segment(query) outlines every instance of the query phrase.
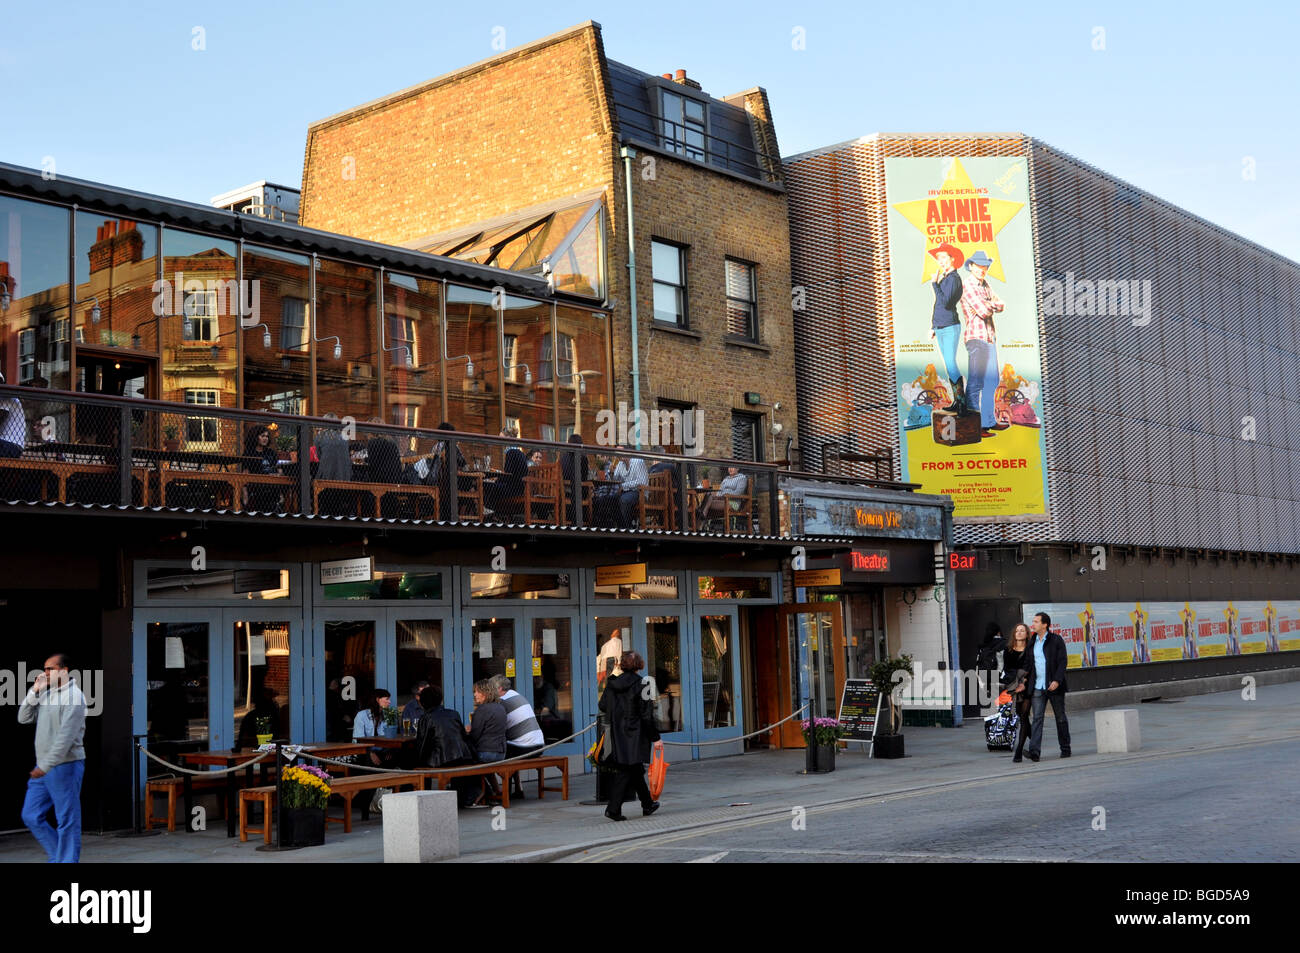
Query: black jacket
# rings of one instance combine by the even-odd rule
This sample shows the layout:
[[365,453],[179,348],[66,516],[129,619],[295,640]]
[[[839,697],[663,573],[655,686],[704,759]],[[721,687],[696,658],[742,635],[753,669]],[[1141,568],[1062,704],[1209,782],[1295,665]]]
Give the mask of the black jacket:
[[[1063,639],[1057,634],[1048,630],[1044,650],[1047,668],[1044,684],[1045,688],[1054,681],[1059,683],[1057,694],[1065,694],[1068,690],[1066,676],[1068,653]],[[1031,693],[1034,689],[1036,679],[1035,648],[1037,637],[1032,635],[1025,651],[1022,666],[1027,673],[1026,685]]]
[[936,330],[960,323],[955,309],[963,294],[963,284],[958,272],[954,269],[938,282],[931,282],[935,295],[932,323],[932,327]]
[[476,759],[475,752],[468,743],[464,727],[458,714],[454,711],[441,706],[425,713],[417,726],[416,750],[417,764],[423,766],[438,767],[471,762]]
[[613,763],[627,765],[645,764],[650,761],[652,744],[660,738],[655,722],[654,702],[643,696],[644,677],[630,671],[606,679],[606,688],[600,699],[599,709],[606,714],[609,731],[610,759]]
[[506,736],[507,722],[505,708],[498,701],[477,706],[472,715],[469,736],[470,741],[478,753],[506,753]]

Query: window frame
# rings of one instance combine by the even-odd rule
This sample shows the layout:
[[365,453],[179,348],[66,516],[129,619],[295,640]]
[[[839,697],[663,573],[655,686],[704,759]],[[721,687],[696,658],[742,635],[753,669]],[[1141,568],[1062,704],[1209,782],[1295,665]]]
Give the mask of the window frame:
[[[196,290],[184,292],[182,308],[182,344],[209,347],[217,341],[220,331],[217,309],[217,292],[213,290]],[[203,304],[202,310],[196,310],[195,306],[200,300]],[[198,332],[201,327],[207,336],[200,336]]]
[[[668,89],[660,86],[657,104],[660,127],[660,144],[665,150],[692,160],[707,163],[709,159],[709,103],[702,99],[689,95],[678,89]],[[687,103],[696,104],[702,111],[702,119],[696,123],[687,117]],[[680,102],[680,111],[673,117],[668,116],[667,97],[673,97]],[[697,148],[691,145],[687,138],[688,131],[699,131],[701,145]],[[678,129],[681,133],[680,138],[675,134]]]
[[[308,331],[310,303],[307,298],[286,295],[282,298],[281,307],[280,342],[280,350],[293,353],[305,353],[309,351]],[[302,308],[294,317],[301,316],[301,324],[288,322],[290,311],[288,305],[292,302],[301,302]],[[288,331],[295,329],[301,331],[299,343],[290,343]]]
[[26,327],[18,330],[18,384],[22,384],[35,380],[37,373],[37,327]]
[[[185,449],[196,449],[214,451],[220,447],[220,419],[215,417],[192,416],[187,414],[184,419]],[[183,404],[187,407],[220,407],[220,391],[216,388],[193,388],[187,387],[184,391]],[[190,436],[191,432],[190,428],[197,424],[203,439],[193,440]],[[191,400],[191,395],[211,395],[212,401],[199,401]],[[207,440],[207,433],[210,426],[212,438]]]
[[[753,262],[733,256],[725,256],[724,261],[724,295],[727,314],[727,333],[729,337],[742,339],[750,343],[760,342],[757,297],[757,265]],[[732,264],[746,269],[749,281],[750,299],[735,298],[731,295],[728,269]],[[747,334],[739,334],[731,329],[731,309],[734,305],[747,305],[749,314]]]
[[[651,264],[652,292],[651,303],[653,320],[658,323],[672,327],[684,329],[690,329],[689,312],[689,283],[687,254],[690,246],[664,239],[651,237]],[[678,256],[680,284],[674,284],[656,277],[654,266],[654,245],[661,245],[675,250]],[[676,321],[660,319],[658,310],[654,304],[654,293],[659,285],[675,289],[679,294],[680,313]]]
[[[757,463],[764,463],[765,453],[765,437],[763,423],[763,415],[743,410],[737,410],[733,409],[731,413],[730,429],[732,458],[740,462]],[[751,459],[738,458],[735,453],[735,440],[736,428],[738,420],[747,421],[752,426],[754,455]]]

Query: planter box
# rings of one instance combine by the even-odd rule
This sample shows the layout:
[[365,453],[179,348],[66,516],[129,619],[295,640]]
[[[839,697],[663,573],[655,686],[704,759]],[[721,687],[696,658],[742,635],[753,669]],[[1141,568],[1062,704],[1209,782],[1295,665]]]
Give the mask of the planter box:
[[288,808],[283,811],[283,819],[284,827],[281,840],[284,846],[318,846],[324,844],[325,824],[325,810],[320,808]]
[[873,746],[873,757],[887,759],[904,758],[904,737],[901,733],[889,735],[876,735]]
[[815,746],[815,770],[819,773],[827,773],[835,771],[835,755],[838,744],[832,744],[830,745],[819,745]]

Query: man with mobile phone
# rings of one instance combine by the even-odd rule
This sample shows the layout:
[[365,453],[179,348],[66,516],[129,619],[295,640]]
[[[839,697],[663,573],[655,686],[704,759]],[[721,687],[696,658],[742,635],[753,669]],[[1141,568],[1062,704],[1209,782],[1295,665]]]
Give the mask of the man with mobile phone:
[[[84,774],[85,754],[83,745],[86,711],[86,698],[70,674],[67,655],[61,653],[50,656],[19,709],[18,722],[36,725],[35,746],[36,766],[31,770],[22,815],[23,821],[45,850],[51,863],[75,863],[79,860],[81,845],[81,815],[80,792]],[[52,807],[57,823],[52,825],[47,817]]]

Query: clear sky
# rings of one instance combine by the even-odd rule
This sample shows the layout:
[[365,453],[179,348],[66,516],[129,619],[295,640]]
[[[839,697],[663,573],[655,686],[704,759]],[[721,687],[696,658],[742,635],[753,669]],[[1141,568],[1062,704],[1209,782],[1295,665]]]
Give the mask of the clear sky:
[[[1300,193],[1282,182],[1300,147],[1295,71],[1300,5],[1291,2],[1055,4],[824,3],[594,2],[588,3],[284,2],[8,3],[0,30],[0,160],[37,168],[50,156],[58,173],[197,202],[260,178],[297,187],[309,122],[496,54],[494,36],[512,48],[591,18],[601,22],[607,56],[654,74],[684,68],[712,95],[725,95],[760,84],[768,90],[783,154],[790,155],[876,132],[1023,131],[1294,260],[1300,260]],[[796,28],[803,28],[804,49],[795,49]],[[201,27],[204,49],[195,49],[195,27]]]

